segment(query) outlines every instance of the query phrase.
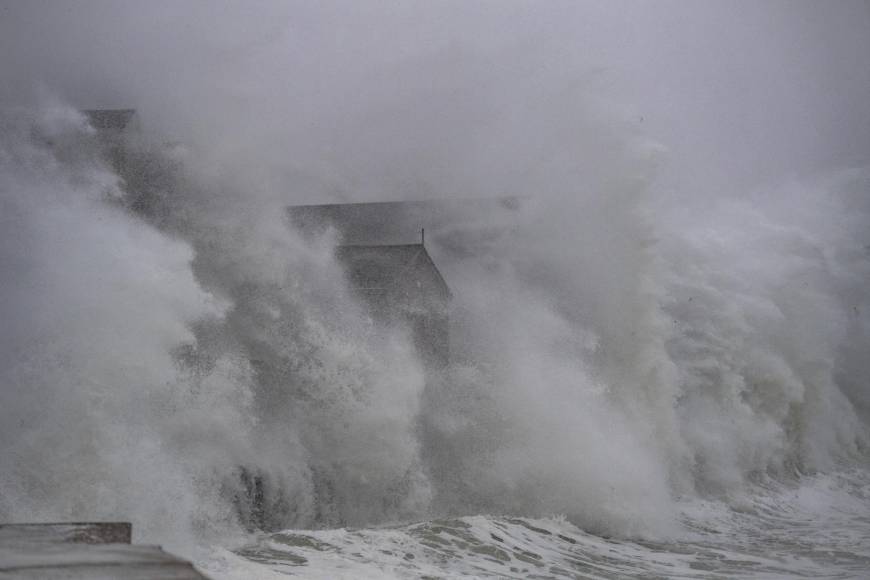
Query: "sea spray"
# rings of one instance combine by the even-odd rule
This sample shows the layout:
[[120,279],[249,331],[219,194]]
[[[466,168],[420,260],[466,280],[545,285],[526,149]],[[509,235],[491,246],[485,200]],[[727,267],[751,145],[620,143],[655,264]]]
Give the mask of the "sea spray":
[[[867,461],[870,414],[870,219],[868,171],[870,14],[864,2],[812,3],[685,3],[663,9],[660,3],[264,2],[237,6],[156,1],[145,3],[4,3],[0,20],[0,266],[0,520],[131,519],[135,541],[156,541],[190,557],[201,547],[211,577],[369,577],[470,576],[863,577],[870,568]],[[341,231],[306,239],[285,220],[288,204],[448,200],[454,209],[426,219],[426,248],[452,291],[450,366],[437,376],[428,375],[407,328],[371,320],[333,256]],[[136,107],[143,131],[110,143],[77,109]],[[34,98],[40,84],[64,95],[64,101]]]
[[[375,331],[331,255],[339,232],[311,241],[294,233],[269,187],[249,198],[238,193],[243,184],[203,170],[196,151],[134,139],[125,144],[125,166],[112,168],[84,117],[66,107],[6,116],[4,212],[10,225],[4,250],[4,287],[9,332],[4,334],[9,422],[4,420],[4,511],[11,517],[131,517],[146,534],[193,536],[252,527],[361,525],[450,514],[492,512],[522,515],[566,514],[587,529],[610,534],[646,536],[673,532],[677,495],[736,493],[760,475],[786,476],[855,457],[866,447],[863,386],[852,374],[846,383],[836,364],[860,368],[859,345],[866,344],[866,250],[862,171],[846,172],[816,183],[830,198],[802,191],[804,211],[786,211],[788,188],[754,201],[727,201],[706,212],[687,204],[652,203],[647,145],[636,148],[595,124],[602,155],[564,174],[564,186],[588,174],[597,192],[570,196],[568,190],[525,200],[504,215],[450,215],[432,228],[430,243],[456,294],[453,340],[464,347],[443,377],[427,381],[404,328]],[[545,234],[554,227],[565,234],[559,240]]]
[[667,347],[680,372],[681,399],[679,408],[684,436],[693,448],[695,480],[703,489],[725,491],[755,474],[825,470],[867,448],[867,429],[849,399],[859,402],[866,387],[849,389],[837,367],[844,364],[854,365],[854,347],[866,343],[866,325],[861,318],[867,302],[867,229],[868,208],[866,202],[867,174],[865,170],[847,170],[801,184],[793,183],[773,191],[760,192],[752,199],[720,201],[701,213],[674,212],[675,232],[662,240],[662,253],[669,266],[664,278],[669,298],[661,306],[673,319],[674,330]]
[[4,203],[7,219],[16,218],[5,234],[6,358],[7,435],[4,439],[4,512],[11,519],[108,517],[132,519],[145,539],[159,531],[165,542],[224,533],[247,526],[319,525],[369,521],[424,512],[429,486],[422,472],[413,431],[423,374],[401,328],[385,336],[374,334],[349,296],[329,245],[306,246],[286,227],[281,210],[246,213],[239,203],[221,204],[221,190],[208,196],[199,185],[184,181],[174,151],[136,141],[123,142],[125,165],[112,168],[100,138],[82,115],[64,106],[43,111],[10,113],[4,135]]
[[[190,246],[167,237],[128,215],[115,201],[122,194],[116,174],[96,155],[95,136],[83,116],[65,107],[4,115],[2,144],[3,244],[3,342],[2,469],[2,511],[4,520],[132,518],[143,537],[194,537],[198,527],[231,518],[212,483],[223,465],[232,466],[232,454],[243,454],[251,421],[245,410],[251,404],[245,367],[221,360],[201,391],[180,377],[172,353],[176,346],[196,340],[189,326],[197,320],[222,317],[226,305],[201,289],[188,266],[193,256]],[[225,449],[218,463],[205,450],[214,444]]]

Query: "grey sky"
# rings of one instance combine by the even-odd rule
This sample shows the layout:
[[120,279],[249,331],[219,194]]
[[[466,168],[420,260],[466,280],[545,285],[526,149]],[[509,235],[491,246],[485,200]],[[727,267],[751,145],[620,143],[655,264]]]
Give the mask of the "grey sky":
[[[511,160],[494,160],[491,142],[521,139],[521,134],[502,131],[497,117],[522,117],[525,106],[547,107],[547,98],[571,100],[587,90],[606,95],[647,135],[669,147],[669,171],[690,186],[724,189],[836,166],[866,163],[870,154],[870,6],[867,2],[745,1],[701,2],[247,2],[3,1],[0,5],[0,99],[7,104],[31,102],[39,92],[54,93],[80,107],[137,106],[155,132],[224,148],[226,154],[257,151],[257,158],[277,166],[282,154],[312,171],[331,154],[344,156],[350,165],[387,165],[416,155],[421,164],[459,165],[455,151],[462,151],[466,172],[485,182],[489,173],[522,162],[523,148],[510,148]],[[573,136],[552,130],[536,139],[570,140]],[[542,117],[529,116],[525,131],[536,133]],[[487,142],[488,153],[477,156],[474,141]],[[396,150],[375,145],[396,142]]]

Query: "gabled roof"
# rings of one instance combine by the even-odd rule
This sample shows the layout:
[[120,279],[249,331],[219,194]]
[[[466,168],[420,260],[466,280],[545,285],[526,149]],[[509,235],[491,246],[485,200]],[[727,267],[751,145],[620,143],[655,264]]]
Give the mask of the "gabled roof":
[[454,199],[306,205],[290,206],[286,208],[291,224],[307,235],[319,235],[330,227],[336,229],[345,244],[393,244],[419,239],[421,228],[435,233],[448,227],[452,228],[463,223],[485,221],[491,224],[495,220],[516,214],[523,202],[522,198],[505,197],[482,199]]
[[130,126],[136,114],[136,109],[100,109],[98,110],[86,110],[82,112],[87,116],[91,126],[98,130],[113,130],[122,131]]
[[373,273],[375,287],[362,287],[361,290],[391,290],[418,265],[424,265],[432,272],[439,288],[448,298],[452,298],[452,292],[423,244],[406,244],[402,245],[345,245],[336,247],[336,257],[347,265],[372,261],[377,263],[378,271]]

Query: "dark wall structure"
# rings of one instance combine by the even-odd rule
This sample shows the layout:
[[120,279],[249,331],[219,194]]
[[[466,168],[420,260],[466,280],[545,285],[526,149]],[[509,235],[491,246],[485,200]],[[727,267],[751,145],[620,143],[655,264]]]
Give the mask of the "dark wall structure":
[[385,326],[402,324],[411,332],[416,350],[427,369],[436,371],[449,363],[449,312],[452,293],[424,243],[423,228],[438,218],[438,213],[444,210],[435,202],[415,202],[387,202],[293,206],[288,208],[288,215],[293,226],[308,236],[317,236],[332,230],[339,238],[335,256],[345,269],[350,285],[367,308],[374,322]]
[[[443,366],[451,359],[450,335],[462,326],[461,316],[450,317],[452,293],[435,261],[440,259],[454,263],[485,258],[488,244],[497,244],[504,234],[516,228],[518,214],[526,199],[505,197],[486,199],[455,199],[326,204],[291,206],[287,208],[290,224],[305,236],[316,237],[330,232],[337,237],[336,255],[347,271],[350,282],[370,309],[374,320],[387,324],[403,321],[412,329],[421,358],[431,367]],[[461,348],[453,348],[453,361],[462,360]],[[430,245],[424,244],[423,228]]]
[[440,235],[436,245],[450,251],[449,237],[453,237],[458,233],[463,236],[497,224],[509,228],[512,218],[525,200],[521,198],[506,197],[486,199],[456,199],[303,205],[292,206],[287,209],[293,226],[308,235],[320,235],[331,227],[340,235],[342,244],[401,244],[420,239],[421,228],[425,228],[427,233]]
[[131,136],[138,133],[141,128],[139,118],[135,109],[93,109],[82,111],[92,128],[96,130],[100,147],[102,148],[103,154],[115,170],[121,174],[125,172],[129,160],[125,141]]
[[129,131],[138,131],[140,127],[138,117],[135,109],[93,109],[81,111],[86,115],[91,126],[95,129],[102,132],[112,132],[123,133]]
[[450,290],[422,243],[405,245],[345,245],[337,248],[336,255],[347,271],[350,284],[368,307],[373,319],[384,324],[404,324],[411,330],[415,346],[425,365],[433,369],[442,368],[449,363],[449,304],[452,297]]

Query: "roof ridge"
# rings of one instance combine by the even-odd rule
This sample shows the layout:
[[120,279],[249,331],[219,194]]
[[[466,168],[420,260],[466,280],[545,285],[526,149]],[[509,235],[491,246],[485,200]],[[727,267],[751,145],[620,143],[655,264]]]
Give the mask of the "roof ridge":
[[417,243],[410,243],[406,244],[340,244],[336,246],[337,249],[344,248],[380,248],[401,247],[405,248],[412,247],[424,247],[423,244]]

